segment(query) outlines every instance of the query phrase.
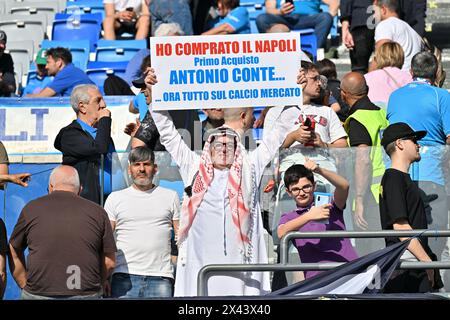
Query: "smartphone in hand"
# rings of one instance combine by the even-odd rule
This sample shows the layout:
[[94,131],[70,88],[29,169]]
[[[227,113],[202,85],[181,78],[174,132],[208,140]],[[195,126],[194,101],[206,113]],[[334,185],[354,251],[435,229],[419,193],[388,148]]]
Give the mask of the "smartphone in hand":
[[[327,204],[331,204],[332,202],[332,194],[328,193],[316,192],[314,194],[314,206],[317,207]],[[316,222],[327,224],[329,224],[329,219],[325,219],[321,220],[317,220]]]

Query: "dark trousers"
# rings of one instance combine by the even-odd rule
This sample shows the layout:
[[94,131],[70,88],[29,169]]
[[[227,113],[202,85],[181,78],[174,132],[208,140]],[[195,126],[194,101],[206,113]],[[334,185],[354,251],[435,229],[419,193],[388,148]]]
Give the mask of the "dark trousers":
[[399,270],[395,271],[393,277],[388,281],[383,290],[383,293],[424,293],[431,292],[432,288],[426,272],[425,270]]
[[108,75],[108,76],[105,80],[104,85],[104,89],[105,95],[115,96],[118,95],[133,95],[135,94],[131,91],[130,87],[126,81],[119,77],[115,75]]
[[350,51],[351,67],[352,71],[363,73],[363,74],[368,72],[369,62],[370,57],[373,51],[375,42],[374,41],[374,30],[371,30],[364,26],[354,28],[351,32],[354,42],[354,48]]

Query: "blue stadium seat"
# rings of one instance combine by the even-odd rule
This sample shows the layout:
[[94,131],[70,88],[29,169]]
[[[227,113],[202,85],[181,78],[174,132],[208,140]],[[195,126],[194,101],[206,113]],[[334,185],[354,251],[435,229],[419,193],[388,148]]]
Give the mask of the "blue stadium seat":
[[76,17],[79,19],[81,18],[86,19],[84,18],[94,19],[96,20],[98,24],[102,25],[103,18],[101,13],[95,12],[97,13],[86,13],[88,14],[82,13],[84,14],[79,15],[75,13],[57,13],[55,16],[55,20],[62,20]]
[[128,62],[127,61],[119,62],[104,62],[92,61],[88,63],[86,73],[90,78],[99,88],[102,94],[104,93],[103,88],[104,82],[109,74],[113,74],[122,78],[125,74],[126,67]]
[[101,28],[101,23],[100,14],[84,14],[80,15],[70,15],[67,19],[57,14],[53,23],[52,39],[60,41],[87,40],[90,42],[90,50],[91,52],[95,51],[96,44],[100,36]]
[[64,41],[56,41],[44,40],[41,44],[41,48],[45,49],[57,47],[63,47],[69,49],[72,55],[72,61],[74,65],[83,70],[86,70],[89,59],[90,45],[88,40]]
[[256,18],[261,14],[266,13],[265,7],[258,4],[250,6],[246,6],[247,10],[249,14],[250,24],[251,33],[259,33],[259,32],[256,25]]
[[104,6],[102,0],[71,0],[66,2],[66,8],[65,12],[69,14],[72,14],[79,10],[83,13],[100,13],[102,16],[102,20],[104,19],[105,13]]
[[140,50],[146,48],[146,40],[99,40],[97,44],[96,55],[96,61],[112,62],[121,61],[129,61]]
[[292,32],[296,32],[300,34],[301,44],[301,48],[303,51],[307,51],[312,54],[314,58],[314,63],[317,59],[317,37],[316,37],[314,29],[311,28],[307,29],[292,30]]

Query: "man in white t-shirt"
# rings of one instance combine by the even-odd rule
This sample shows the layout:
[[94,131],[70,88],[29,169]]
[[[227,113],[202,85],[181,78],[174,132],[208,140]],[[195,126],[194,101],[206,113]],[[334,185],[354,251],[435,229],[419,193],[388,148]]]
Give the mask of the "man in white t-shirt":
[[178,194],[174,191],[157,186],[153,184],[153,177],[157,170],[154,153],[146,147],[138,147],[130,151],[129,158],[129,173],[134,183],[129,188],[111,193],[105,204],[112,228],[115,232],[117,249],[116,266],[112,277],[111,288],[111,296],[117,298],[134,298],[167,297],[173,296],[173,284],[174,274],[171,262],[171,236],[172,228],[177,235],[180,206]]
[[418,33],[407,23],[399,18],[397,13],[398,5],[398,0],[376,0],[376,9],[381,21],[376,27],[375,32],[375,43],[376,41],[375,49],[377,50],[384,43],[393,41],[399,43],[403,49],[405,56],[405,58],[402,70],[409,71],[410,69],[412,57],[417,53],[422,51],[422,40]]
[[[303,155],[311,158],[315,161],[319,163],[323,160],[327,160],[327,148],[343,147],[347,146],[346,139],[347,135],[337,115],[330,107],[311,104],[311,101],[319,96],[320,92],[320,76],[314,64],[303,60],[301,63],[302,68],[306,74],[307,82],[305,89],[303,91],[303,106],[296,106],[296,120],[285,140],[282,146],[283,149],[287,148],[296,147]],[[265,118],[263,135],[270,134],[271,130],[275,124],[274,120],[278,117],[277,110],[273,108],[268,111]],[[287,164],[285,169],[282,162],[280,169],[282,172],[293,164]],[[302,163],[303,160],[298,160]]]
[[105,17],[103,23],[104,39],[109,40],[116,40],[116,35],[120,35],[124,33],[128,33],[135,34],[135,39],[145,39],[149,36],[150,20],[150,15],[149,8],[145,0],[103,0],[105,11]]

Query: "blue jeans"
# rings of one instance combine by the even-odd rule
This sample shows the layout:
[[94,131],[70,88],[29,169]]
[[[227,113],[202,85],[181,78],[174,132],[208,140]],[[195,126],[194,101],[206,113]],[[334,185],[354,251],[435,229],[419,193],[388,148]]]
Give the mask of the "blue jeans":
[[313,15],[304,15],[294,14],[284,15],[262,14],[257,17],[256,22],[259,33],[264,33],[272,26],[276,24],[284,24],[290,29],[299,29],[314,28],[317,39],[317,44],[318,48],[324,48],[326,44],[326,40],[333,23],[333,18],[327,11]]
[[112,275],[111,292],[112,298],[140,298],[163,297],[173,297],[173,281],[171,278],[155,276],[143,276],[124,273],[116,273]]

